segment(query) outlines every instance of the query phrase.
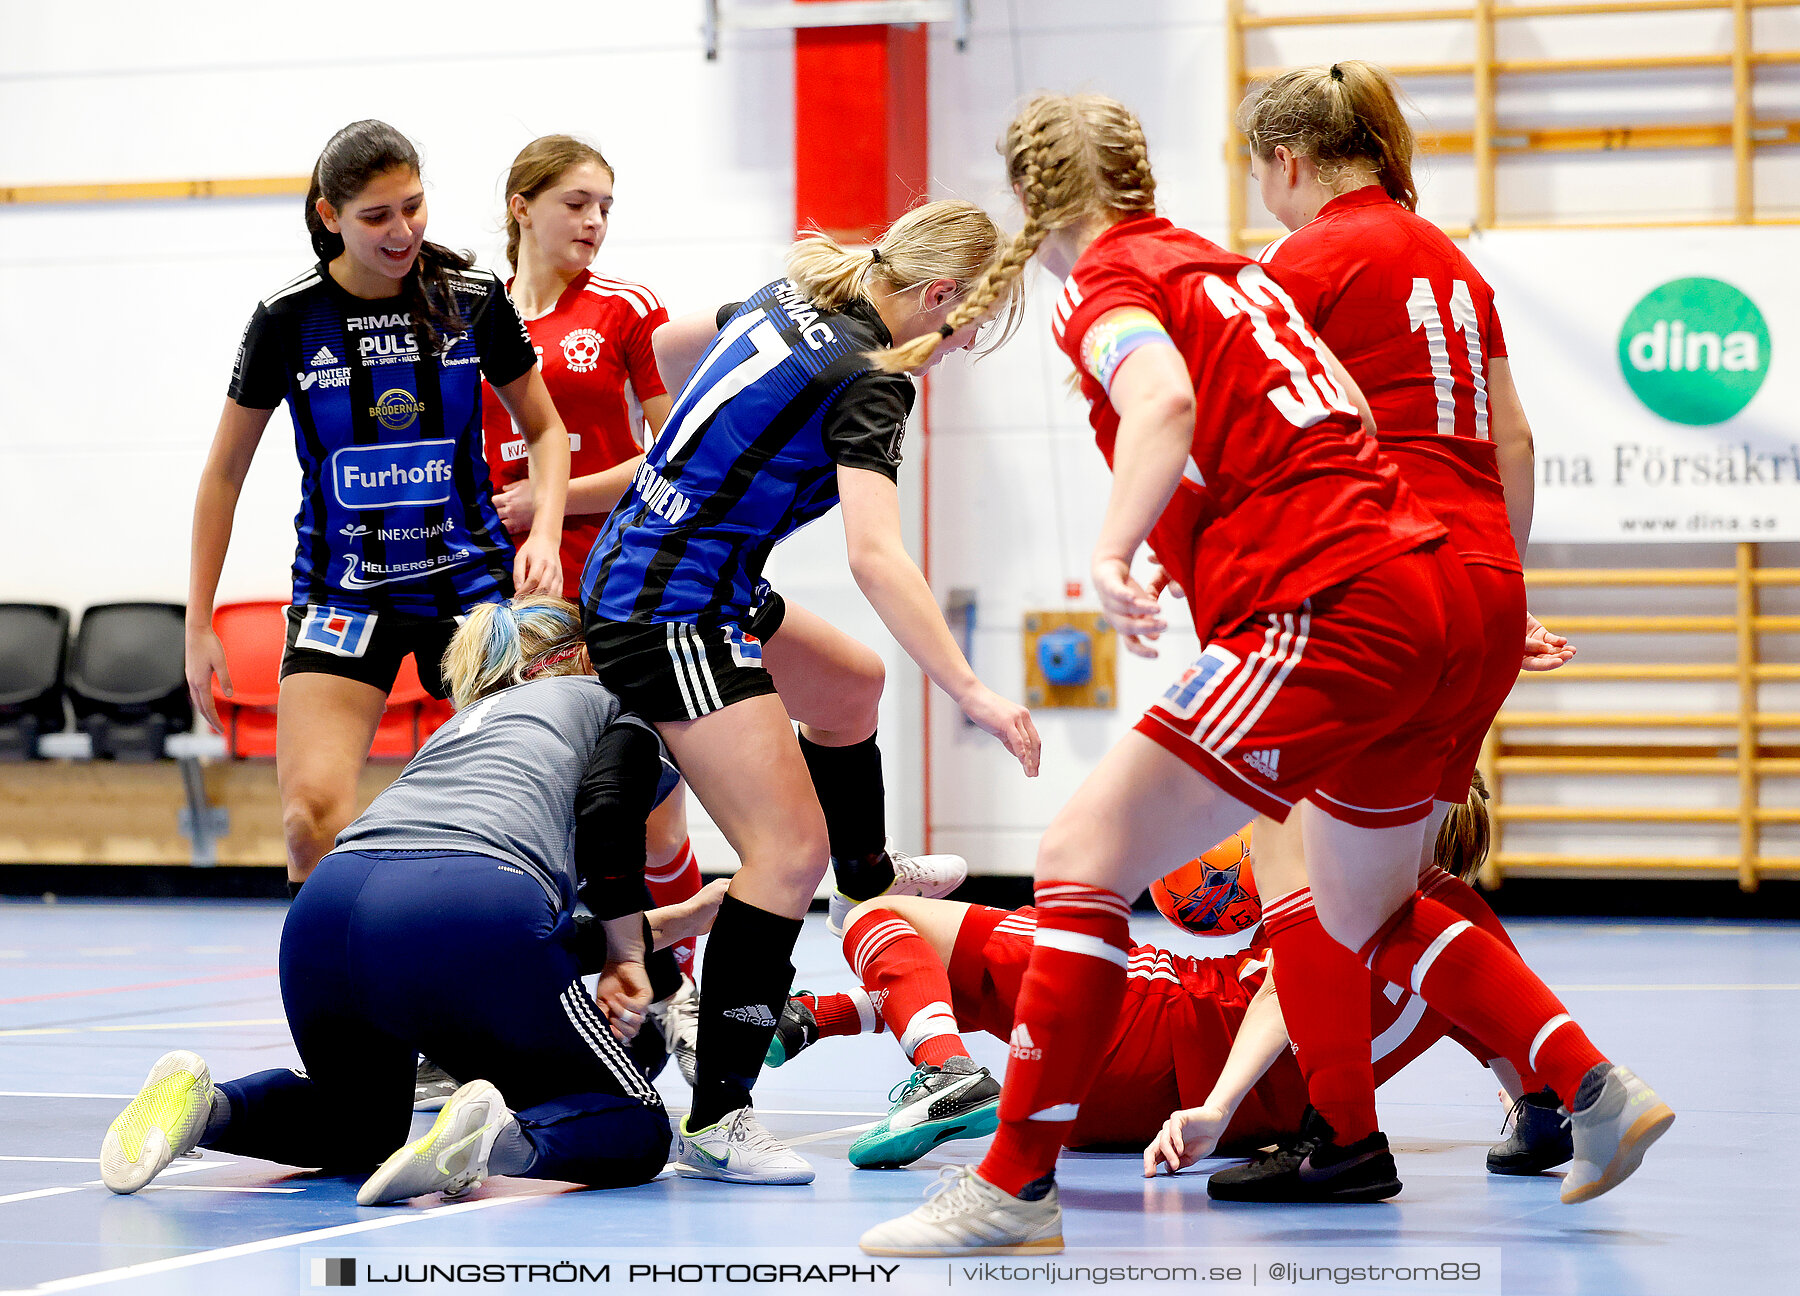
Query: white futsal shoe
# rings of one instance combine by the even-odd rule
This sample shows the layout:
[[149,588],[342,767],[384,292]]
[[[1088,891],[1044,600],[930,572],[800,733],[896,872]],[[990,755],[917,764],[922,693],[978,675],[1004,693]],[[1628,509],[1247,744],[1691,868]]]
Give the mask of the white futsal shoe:
[[[894,882],[878,896],[915,896],[929,898],[941,898],[951,893],[966,880],[968,868],[966,859],[958,855],[940,854],[913,856],[891,849],[889,853],[895,876]],[[829,901],[827,925],[832,935],[842,938],[850,911],[865,901],[853,899],[834,889]]]
[[697,987],[691,978],[683,973],[681,986],[667,998],[649,1005],[647,1012],[657,1021],[669,1051],[673,1056],[684,1079],[691,1088],[696,1081],[699,1002]]
[[876,1226],[863,1234],[859,1242],[864,1253],[880,1256],[915,1257],[978,1255],[1031,1255],[1060,1253],[1064,1248],[1058,1192],[1053,1183],[1041,1201],[1026,1201],[1010,1195],[981,1178],[971,1167],[945,1167],[927,1193],[927,1200],[910,1214]]
[[728,1114],[713,1125],[698,1131],[690,1131],[686,1117],[676,1125],[675,1170],[681,1176],[750,1184],[791,1185],[811,1183],[815,1176],[813,1167],[765,1129],[756,1118],[752,1108],[747,1105]]
[[[1638,1168],[1648,1147],[1670,1128],[1676,1114],[1649,1087],[1627,1068],[1612,1065],[1606,1070],[1600,1091],[1593,1101],[1570,1113],[1570,1128],[1574,1152],[1572,1164],[1565,1177],[1560,1198],[1565,1205],[1588,1201],[1618,1186]],[[1600,1067],[1583,1080],[1584,1090]]]
[[450,1097],[425,1135],[391,1154],[358,1191],[357,1202],[363,1206],[385,1204],[437,1192],[455,1198],[477,1187],[488,1176],[488,1160],[497,1137],[513,1118],[498,1089],[486,1080],[474,1080],[462,1086]]
[[162,1056],[153,1066],[138,1094],[109,1127],[102,1144],[100,1161],[102,1182],[114,1193],[131,1194],[146,1185],[175,1159],[184,1156],[197,1145],[204,1132],[212,1109],[213,1086],[207,1063],[194,1053],[174,1050]]

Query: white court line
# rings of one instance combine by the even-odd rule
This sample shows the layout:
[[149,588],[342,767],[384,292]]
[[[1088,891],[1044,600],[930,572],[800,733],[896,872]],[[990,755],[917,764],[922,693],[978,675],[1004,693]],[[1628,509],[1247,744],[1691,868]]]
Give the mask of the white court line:
[[135,1093],[124,1093],[62,1092],[30,1091],[0,1091],[0,1097],[23,1098],[72,1098],[129,1100],[139,1096]]
[[0,1204],[27,1200],[80,1191],[80,1186],[65,1186],[40,1189],[17,1193],[0,1197]]
[[874,1127],[880,1121],[870,1121],[865,1123],[783,1140],[790,1146],[799,1146],[828,1140],[837,1137],[850,1134],[858,1134]]
[[523,1194],[492,1198],[422,1210],[400,1210],[391,1216],[264,1239],[258,1241],[48,1281],[32,1287],[0,1292],[0,1296],[24,1296],[73,1290],[184,1269],[223,1260],[400,1225],[434,1219],[441,1215],[454,1215],[523,1200],[531,1200],[546,1194]]
[[19,1155],[0,1155],[0,1161],[41,1162],[95,1164],[99,1164],[99,1157],[70,1157]]
[[[235,1163],[222,1159],[208,1160],[202,1157],[183,1157],[164,1169],[161,1173],[169,1174],[190,1173],[195,1171]],[[0,1155],[0,1161],[93,1164],[99,1164],[99,1157],[73,1157],[22,1155]]]
[[[0,1196],[0,1205],[80,1191],[87,1188],[104,1187],[103,1181],[98,1179],[79,1184],[34,1190]],[[231,1164],[223,1160],[184,1159],[165,1168],[161,1173],[166,1176],[190,1173]],[[14,1161],[97,1164],[98,1158],[76,1158],[9,1156],[0,1159]],[[302,1191],[301,1189],[229,1189],[225,1186],[166,1185],[162,1188],[182,1187],[187,1190],[276,1192],[287,1193]]]

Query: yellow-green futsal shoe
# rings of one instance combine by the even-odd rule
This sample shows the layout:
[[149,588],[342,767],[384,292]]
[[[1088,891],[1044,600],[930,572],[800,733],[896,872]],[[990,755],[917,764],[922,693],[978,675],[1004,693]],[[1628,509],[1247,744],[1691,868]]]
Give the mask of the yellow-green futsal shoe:
[[213,1085],[206,1062],[193,1052],[175,1051],[163,1055],[154,1065],[137,1096],[111,1124],[103,1141],[100,1160],[102,1181],[113,1193],[130,1194],[143,1187],[174,1160],[194,1148],[205,1130],[212,1107]]

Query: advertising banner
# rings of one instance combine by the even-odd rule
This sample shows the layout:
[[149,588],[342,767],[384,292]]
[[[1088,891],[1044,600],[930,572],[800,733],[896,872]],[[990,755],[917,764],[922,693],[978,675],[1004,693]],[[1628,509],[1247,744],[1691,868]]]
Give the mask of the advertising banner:
[[1515,380],[1535,435],[1537,463],[1534,542],[1800,540],[1800,369],[1793,349],[1800,336],[1800,228],[1724,227],[1644,230],[1495,231],[1468,241],[1466,253],[1493,286]]

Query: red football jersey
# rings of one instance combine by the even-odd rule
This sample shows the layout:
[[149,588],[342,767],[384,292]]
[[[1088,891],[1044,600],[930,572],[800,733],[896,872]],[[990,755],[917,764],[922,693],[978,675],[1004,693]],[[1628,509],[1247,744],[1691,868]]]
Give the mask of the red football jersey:
[[1511,534],[1489,429],[1488,360],[1507,354],[1491,288],[1455,244],[1434,225],[1397,204],[1376,184],[1334,198],[1311,222],[1264,249],[1261,261],[1283,272],[1299,307],[1360,387],[1371,406],[1383,452],[1393,456],[1407,482],[1448,527],[1452,542],[1465,560],[1522,571]]
[[1316,340],[1276,274],[1162,218],[1138,217],[1114,225],[1096,239],[1074,266],[1055,310],[1054,337],[1077,366],[1100,449],[1110,465],[1120,419],[1107,397],[1108,349],[1121,350],[1120,323],[1149,314],[1172,339],[1189,369],[1198,404],[1186,481],[1152,530],[1150,545],[1187,592],[1201,641],[1257,612],[1295,608],[1308,596],[1446,533],[1441,525],[1413,501],[1394,468],[1383,460],[1318,353]]
[[[582,272],[568,287],[548,314],[526,322],[549,392],[570,436],[572,478],[603,471],[643,453],[633,435],[626,393],[627,382],[639,401],[665,393],[650,344],[654,329],[669,319],[666,310],[647,287]],[[503,408],[484,383],[483,416],[486,455],[496,490],[528,476],[527,444]],[[603,514],[565,516],[561,553],[565,597],[578,601],[582,569],[607,516]]]
[[[1237,955],[1214,959],[1189,959],[1156,951],[1179,979],[1179,986],[1162,986],[1164,992],[1184,998],[1195,1029],[1177,1033],[1174,1050],[1177,1085],[1184,1105],[1199,1105],[1210,1094],[1238,1032],[1249,999],[1261,985],[1273,956],[1259,938]],[[1406,989],[1377,981],[1371,985],[1371,1051],[1376,1085],[1382,1085],[1444,1037],[1457,1038],[1449,1023]],[[1282,1052],[1241,1103],[1221,1142],[1227,1146],[1265,1142],[1296,1129],[1307,1101],[1306,1085],[1290,1048]],[[1133,973],[1149,963],[1148,947],[1134,947],[1130,954]]]

